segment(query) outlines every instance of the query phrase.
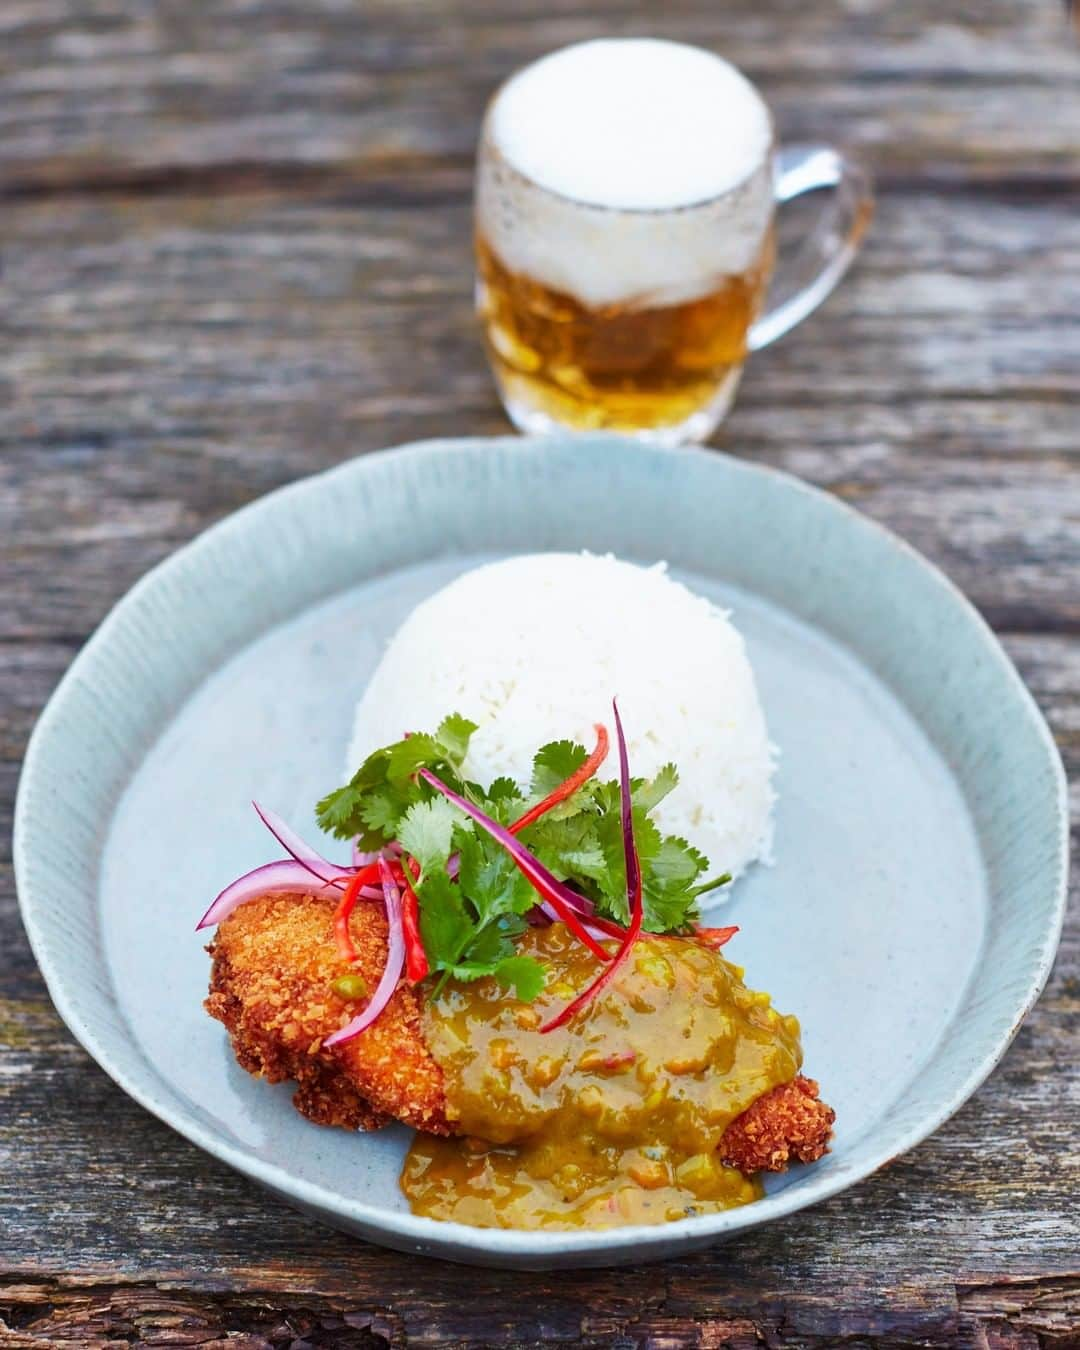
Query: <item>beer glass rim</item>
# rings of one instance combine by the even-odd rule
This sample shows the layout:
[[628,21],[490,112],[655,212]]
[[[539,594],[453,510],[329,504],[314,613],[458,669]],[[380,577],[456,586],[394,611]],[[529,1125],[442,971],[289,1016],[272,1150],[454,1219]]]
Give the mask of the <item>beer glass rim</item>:
[[525,185],[556,200],[578,208],[614,216],[659,217],[701,210],[720,203],[739,192],[763,169],[772,176],[774,155],[777,147],[776,129],[771,109],[755,84],[744,75],[761,101],[769,121],[770,141],[762,159],[735,182],[718,193],[669,206],[623,206],[587,201],[550,187],[524,171],[510,159],[496,141],[491,131],[491,121],[494,108],[507,87],[525,67],[521,67],[503,80],[489,99],[484,116],[478,146],[478,159],[482,163],[485,158],[497,159],[502,167]]

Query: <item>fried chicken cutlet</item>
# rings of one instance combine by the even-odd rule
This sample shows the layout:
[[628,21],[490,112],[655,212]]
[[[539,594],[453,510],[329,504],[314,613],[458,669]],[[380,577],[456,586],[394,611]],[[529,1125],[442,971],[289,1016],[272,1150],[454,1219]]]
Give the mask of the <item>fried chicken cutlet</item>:
[[[272,1083],[293,1080],[299,1085],[293,1102],[301,1113],[317,1123],[355,1129],[374,1129],[396,1119],[423,1131],[446,1135],[452,1132],[445,1113],[444,1079],[423,1038],[418,995],[403,980],[376,1022],[361,1035],[330,1050],[321,1043],[355,1014],[358,1005],[335,994],[332,983],[351,970],[338,953],[333,934],[334,901],[311,895],[270,894],[244,904],[222,924],[208,949],[214,960],[206,1010],[227,1027],[238,1063],[249,1072]],[[388,926],[381,906],[368,906],[353,916],[351,929],[358,962],[352,969],[374,990],[386,959]]]
[[[349,970],[339,955],[333,937],[333,900],[312,895],[268,894],[240,907],[222,923],[209,949],[214,961],[206,1010],[227,1028],[238,1062],[249,1072],[274,1083],[293,1079],[298,1084],[294,1102],[301,1113],[316,1123],[371,1130],[395,1119],[434,1135],[457,1133],[448,1113],[443,1072],[425,1041],[419,995],[403,981],[376,1022],[360,1035],[328,1051],[322,1042],[357,1013],[357,1004],[337,995],[331,985]],[[826,1152],[835,1112],[819,1100],[817,1083],[800,1075],[767,1091],[726,1128],[719,1149],[720,1160],[746,1173],[784,1170],[790,1161],[813,1162]],[[358,959],[355,968],[370,988],[376,986],[386,958],[387,923],[379,905],[355,910],[351,929]]]

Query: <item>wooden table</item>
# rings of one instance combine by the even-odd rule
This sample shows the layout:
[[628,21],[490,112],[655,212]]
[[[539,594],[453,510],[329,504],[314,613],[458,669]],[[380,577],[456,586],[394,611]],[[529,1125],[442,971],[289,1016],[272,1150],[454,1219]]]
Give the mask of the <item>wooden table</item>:
[[670,0],[664,7],[624,0],[364,0],[4,0],[0,23],[0,822],[0,1345],[328,1346],[525,1344],[1060,1347],[1080,1345],[1080,927],[1074,913],[1051,984],[999,1071],[930,1141],[848,1194],[699,1257],[627,1271],[538,1276],[472,1271],[383,1251],[315,1226],[197,1151],[128,1100],[75,1044],[51,1008],[18,921],[8,839],[19,761],[36,714],[81,643],[133,580],[207,524],[277,485],[369,449],[421,436],[505,431],[470,316],[469,208],[472,151],[483,101],[503,73],[552,46],[599,33],[656,32],[718,46],[762,82],[787,137],[840,139],[861,150],[877,171],[880,208],[861,263],[821,313],[752,364],[720,445],[824,485],[911,540],[963,587],[995,626],[1047,714],[1070,770],[1080,769],[1080,186],[1080,52],[1058,4],[992,0],[821,0]]

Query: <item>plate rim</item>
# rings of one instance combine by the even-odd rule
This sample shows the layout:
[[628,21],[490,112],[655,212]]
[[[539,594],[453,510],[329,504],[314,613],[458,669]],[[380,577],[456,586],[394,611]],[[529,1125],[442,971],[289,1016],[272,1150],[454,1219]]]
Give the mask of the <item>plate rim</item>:
[[[512,436],[429,438],[375,450],[275,488],[222,517],[150,568],[115,601],[55,686],[32,731],[19,775],[13,826],[13,861],[20,915],[48,993],[67,1028],[97,1064],[128,1096],[197,1147],[324,1222],[348,1226],[374,1241],[476,1263],[528,1265],[532,1269],[569,1257],[601,1254],[600,1265],[649,1256],[649,1246],[673,1251],[700,1247],[816,1204],[858,1183],[926,1139],[962,1107],[998,1065],[1046,985],[1058,949],[1067,905],[1069,822],[1067,782],[1061,757],[1042,711],[988,623],[954,581],[906,540],[828,491],[779,469],[708,447],[671,448],[609,433],[571,433],[547,439]],[[868,532],[915,567],[959,609],[1026,710],[1028,729],[1039,741],[1053,772],[1057,849],[1046,870],[1053,869],[1054,897],[1047,924],[1022,995],[1013,1009],[1008,1031],[970,1067],[937,1108],[909,1126],[889,1149],[873,1151],[864,1163],[817,1180],[812,1176],[745,1207],[666,1223],[577,1232],[485,1229],[382,1209],[297,1177],[280,1164],[254,1157],[187,1111],[177,1111],[119,1065],[77,1008],[78,976],[69,979],[62,958],[54,961],[38,918],[45,901],[32,893],[30,855],[35,841],[27,801],[47,759],[63,707],[84,672],[92,666],[130,606],[281,499],[302,496],[334,478],[360,474],[390,458],[436,456],[448,450],[481,453],[512,448],[512,454],[536,454],[568,440],[605,452],[690,461],[705,456],[722,464],[730,473],[773,478],[785,490],[814,500],[846,528]]]

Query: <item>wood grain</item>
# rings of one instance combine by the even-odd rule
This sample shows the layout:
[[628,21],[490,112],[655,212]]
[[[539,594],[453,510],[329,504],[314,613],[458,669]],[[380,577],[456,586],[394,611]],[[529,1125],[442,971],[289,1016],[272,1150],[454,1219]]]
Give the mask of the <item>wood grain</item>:
[[7,1],[0,23],[8,100],[0,118],[0,169],[12,190],[29,191],[72,184],[160,181],[163,167],[193,173],[226,165],[283,173],[295,166],[355,171],[413,161],[469,160],[482,107],[493,86],[519,63],[557,45],[602,33],[655,33],[717,46],[763,84],[785,136],[840,137],[873,153],[881,173],[987,176],[1071,175],[1075,165],[1076,61],[1064,15],[1055,5],[1018,5],[1008,0],[966,0],[943,9],[928,0],[851,0],[810,6],[784,0],[763,7],[752,0],[684,0],[660,7],[620,0],[562,0],[533,10],[495,3],[381,0],[363,4],[206,0],[196,8],[179,0],[142,5],[126,0]]
[[280,483],[379,446],[420,436],[504,431],[470,313],[469,162],[482,102],[503,73],[556,43],[602,32],[655,31],[717,45],[762,81],[786,136],[837,138],[863,148],[880,175],[879,213],[856,271],[816,317],[752,362],[720,445],[835,491],[915,543],[965,589],[996,627],[1048,718],[1074,783],[1080,774],[1080,187],[1080,55],[1057,5],[965,0],[947,7],[876,0],[671,1],[662,9],[624,0],[511,5],[489,0],[205,0],[8,0],[0,10],[0,1059],[0,1345],[397,1346],[579,1345],[1080,1347],[1080,932],[1075,893],[1060,957],[1046,992],[999,1069],[961,1112],[926,1143],[844,1196],[719,1249],[667,1265],[546,1277],[460,1270],[379,1250],[313,1225],[201,1154],[130,1102],[76,1046],[49,1004],[17,918],[9,839],[18,765],[37,712],[87,634],[140,573],[213,520]]

